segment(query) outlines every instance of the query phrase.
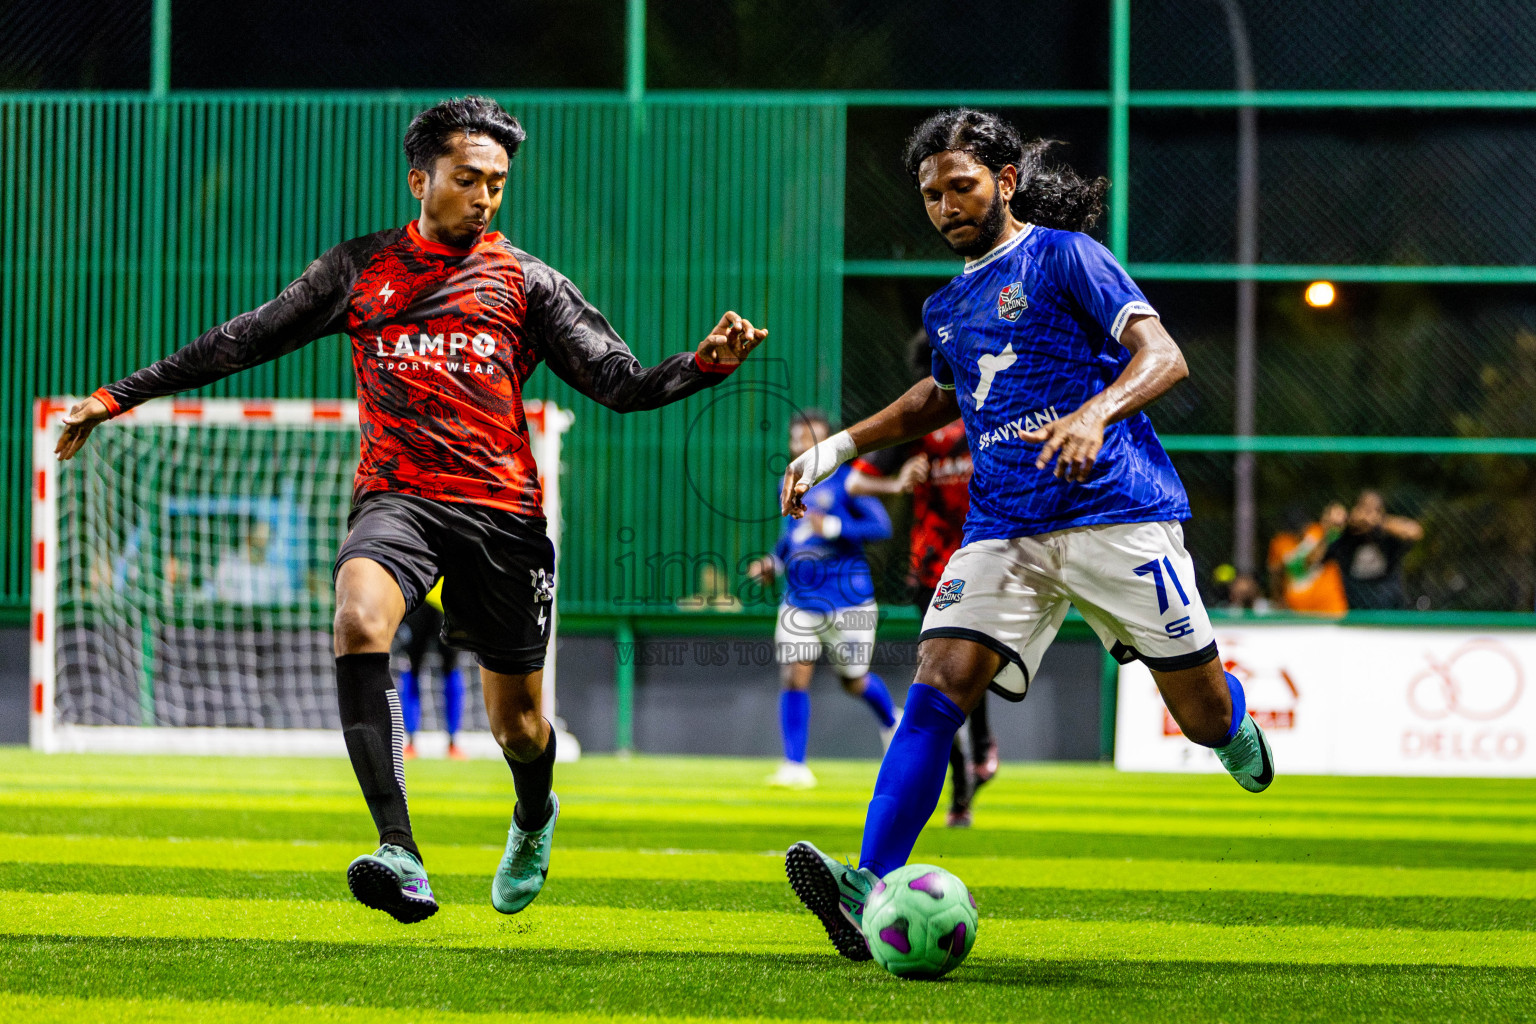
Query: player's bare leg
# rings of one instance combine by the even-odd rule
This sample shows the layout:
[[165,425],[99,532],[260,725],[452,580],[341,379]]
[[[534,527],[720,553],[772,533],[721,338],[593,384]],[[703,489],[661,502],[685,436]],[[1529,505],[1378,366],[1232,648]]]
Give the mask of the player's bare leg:
[[804,841],[789,848],[786,860],[788,879],[805,906],[818,916],[838,951],[848,959],[865,960],[870,956],[860,928],[865,901],[876,880],[905,862],[920,831],[938,805],[954,735],[1002,667],[1001,656],[987,646],[962,638],[938,637],[921,642],[917,674],[887,756],[883,759],[867,814],[859,868],[843,865]]
[[344,561],[337,572],[334,632],[339,707],[345,741],[355,772],[378,829],[380,845],[376,853],[356,858],[348,868],[348,883],[355,897],[367,906],[387,912],[405,924],[420,921],[438,910],[411,831],[404,778],[404,726],[399,698],[389,667],[389,646],[406,610],[404,597],[394,577],[379,563],[363,557]]
[[1219,658],[1215,657],[1202,665],[1171,672],[1151,671],[1170,714],[1190,741],[1213,749],[1224,766],[1240,785],[1251,792],[1261,792],[1269,786],[1274,776],[1272,755],[1264,733],[1247,713],[1244,692],[1239,682],[1225,672]]
[[515,914],[528,906],[541,891],[548,873],[553,836],[560,805],[551,785],[556,754],[556,732],[542,713],[542,668],[526,673],[505,673],[481,667],[481,681],[490,727],[512,772],[517,797],[505,851],[492,882],[491,895],[493,906],[502,913]]
[[388,653],[392,639],[406,613],[405,600],[393,575],[375,560],[358,557],[345,561],[337,572],[333,644],[335,656],[366,653]]
[[781,665],[780,722],[784,759],[774,773],[766,781],[769,786],[794,789],[807,789],[815,786],[818,782],[806,763],[810,707],[809,689],[814,671],[814,662],[800,661]]
[[1231,700],[1219,660],[1215,659],[1203,665],[1174,672],[1151,672],[1169,712],[1191,742],[1213,747],[1219,745],[1229,729],[1231,718]]

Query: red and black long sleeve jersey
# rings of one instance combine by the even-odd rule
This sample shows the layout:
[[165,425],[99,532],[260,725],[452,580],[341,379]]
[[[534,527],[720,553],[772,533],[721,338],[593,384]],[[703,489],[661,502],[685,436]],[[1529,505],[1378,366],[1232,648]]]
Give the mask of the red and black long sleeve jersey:
[[928,478],[913,489],[909,584],[928,590],[937,587],[949,558],[962,544],[964,526],[969,510],[969,486],[972,475],[972,461],[963,422],[957,420],[907,444],[876,451],[860,457],[853,464],[855,470],[877,477],[896,475],[905,461],[919,454],[926,455],[929,463]]
[[731,368],[701,365],[690,352],[644,369],[598,309],[563,275],[492,232],[471,250],[455,249],[424,238],[415,224],[346,241],[325,253],[275,299],[208,331],[184,348],[96,393],[114,415],[152,398],[190,390],[277,358],[331,333],[346,333],[351,338],[363,435],[354,500],[371,491],[404,492],[432,499],[487,505],[530,516],[542,516],[541,495],[522,402],[522,386],[542,359],[559,378],[607,407],[623,412],[656,408],[686,397],[724,378]]

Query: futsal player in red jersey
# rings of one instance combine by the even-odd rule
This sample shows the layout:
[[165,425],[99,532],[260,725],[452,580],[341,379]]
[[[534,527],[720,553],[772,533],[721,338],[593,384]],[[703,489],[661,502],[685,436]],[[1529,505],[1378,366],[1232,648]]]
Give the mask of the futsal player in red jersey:
[[363,434],[348,534],[335,560],[335,657],[340,717],[350,758],[379,833],[380,847],[349,865],[348,882],[358,900],[410,924],[438,910],[411,830],[404,779],[402,710],[389,668],[390,645],[399,624],[441,577],[445,641],[477,655],[491,730],[505,753],[517,797],[504,855],[491,884],[492,903],[503,914],[523,910],[543,887],[559,805],[552,788],[556,734],[541,713],[541,686],[555,582],[554,550],[546,536],[540,488],[522,401],[523,386],[540,360],[580,392],[619,412],[659,408],[723,381],[768,334],[730,311],[695,349],[643,368],[605,318],[566,277],[491,229],[524,128],[493,100],[471,97],[442,102],[413,118],[404,138],[409,188],[421,211],[411,224],[346,241],[322,254],[275,299],[212,329],[165,359],[103,388],[68,412],[57,457],[72,458],[98,423],[150,399],[187,391],[288,354],[323,336],[344,332],[350,338]]
[[[963,424],[958,420],[907,444],[871,452],[854,460],[847,487],[850,494],[893,495],[907,492],[913,495],[909,584],[920,621],[927,612],[950,556],[960,547],[969,501],[972,462]],[[977,789],[996,775],[999,763],[997,743],[990,730],[985,695],[969,716],[969,757],[958,731],[950,753],[951,804],[946,818],[949,827],[969,827],[972,823],[972,805]],[[912,342],[911,361],[918,376],[928,376],[932,354],[926,332],[919,332]]]

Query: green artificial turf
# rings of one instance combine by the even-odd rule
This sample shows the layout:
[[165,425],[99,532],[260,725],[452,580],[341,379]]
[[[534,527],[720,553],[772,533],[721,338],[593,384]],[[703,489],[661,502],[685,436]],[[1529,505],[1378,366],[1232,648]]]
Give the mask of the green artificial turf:
[[408,770],[414,822],[443,912],[410,928],[354,904],[345,888],[345,863],[374,845],[371,824],[345,761],[56,756],[0,747],[0,1020],[324,1021],[525,1019],[556,1024],[592,1018],[944,1021],[1388,1021],[1536,1019],[1536,787],[1521,781],[1285,778],[1256,798],[1219,776],[1126,776],[1102,767],[1008,765],[979,799],[974,830],[927,829],[914,857],[947,865],[971,884],[982,910],[977,945],[969,961],[940,983],[903,982],[837,956],[783,881],[779,851],[805,837],[840,855],[855,853],[875,768],[871,763],[817,763],[820,789],[790,795],[761,787],[768,763],[722,759],[590,758],[556,772],[563,810],[549,885],[529,912],[507,919],[486,898],[511,804],[510,778],[497,763],[413,762]]

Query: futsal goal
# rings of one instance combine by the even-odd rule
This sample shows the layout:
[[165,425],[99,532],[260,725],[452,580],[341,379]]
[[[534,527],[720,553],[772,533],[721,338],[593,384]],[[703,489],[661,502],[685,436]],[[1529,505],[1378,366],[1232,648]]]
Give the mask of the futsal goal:
[[[332,562],[345,533],[359,451],[358,409],[354,401],[161,400],[148,403],[99,426],[74,460],[60,464],[53,455],[65,412],[78,399],[54,397],[34,403],[30,745],[47,752],[343,755],[331,641],[333,609]],[[560,550],[560,444],[574,417],[554,404],[529,401],[525,407],[552,541]],[[467,672],[466,716],[459,743],[472,755],[501,756],[487,728],[477,673]],[[423,723],[417,746],[427,757],[446,746],[434,679],[422,680]],[[545,714],[555,719],[556,642],[553,627],[544,680]],[[563,733],[559,746],[562,761],[579,751],[579,743]]]

